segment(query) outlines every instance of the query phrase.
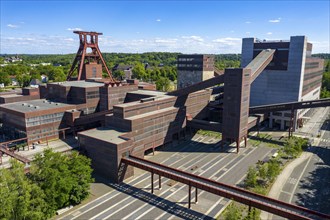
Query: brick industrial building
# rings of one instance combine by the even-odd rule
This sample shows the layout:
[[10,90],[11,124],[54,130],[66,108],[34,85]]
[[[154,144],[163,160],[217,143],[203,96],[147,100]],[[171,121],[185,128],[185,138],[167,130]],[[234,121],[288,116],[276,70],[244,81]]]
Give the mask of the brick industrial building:
[[[180,138],[180,136],[185,134],[186,120],[186,115],[189,114],[195,118],[204,118],[208,115],[205,109],[209,102],[211,90],[204,90],[189,94],[187,98],[172,96],[159,92],[152,92],[142,91],[140,99],[138,96],[140,95],[139,91],[130,93],[127,93],[128,99],[133,100],[130,96],[134,93],[134,98],[139,100],[114,106],[113,114],[106,116],[106,120],[105,127],[95,129],[81,132],[78,135],[81,146],[92,159],[94,167],[107,177],[115,181],[119,181],[122,177],[119,171],[120,163],[121,158],[133,154],[139,156],[143,156],[145,151],[171,142],[176,138]],[[126,177],[131,176],[133,172],[132,168],[126,172]],[[110,169],[103,169],[107,167]]]

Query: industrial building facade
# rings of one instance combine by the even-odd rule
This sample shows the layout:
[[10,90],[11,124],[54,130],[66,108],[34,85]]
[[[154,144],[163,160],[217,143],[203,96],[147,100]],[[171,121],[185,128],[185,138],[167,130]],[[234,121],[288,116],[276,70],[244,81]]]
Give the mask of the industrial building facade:
[[76,108],[76,106],[63,103],[56,102],[52,102],[45,99],[39,99],[26,102],[17,102],[6,104],[0,105],[0,117],[5,130],[6,129],[12,133],[18,134],[18,138],[28,137],[30,142],[37,140],[43,140],[47,139],[58,138],[59,134],[58,130],[66,127],[66,124],[64,115],[67,110],[72,110]]
[[186,55],[178,55],[177,64],[177,71],[178,77],[177,75],[178,89],[179,89],[211,78],[214,77],[214,55],[202,55],[198,54],[190,55],[184,54]]
[[[311,57],[312,48],[312,44],[307,42],[306,36],[292,36],[289,41],[261,41],[254,38],[244,38],[242,45],[242,53],[241,66],[246,67],[262,50],[269,49],[276,49],[273,60],[251,85],[251,90],[250,107],[269,104],[319,99],[320,93],[324,64],[322,59]],[[269,124],[271,128],[275,123],[279,124],[281,129],[285,129],[285,127],[290,126],[291,111],[287,112],[276,112],[270,113]],[[294,114],[294,128],[297,128],[297,121],[300,122],[304,115],[309,109],[304,110],[296,110]]]
[[[60,134],[58,130],[75,126],[75,120],[88,115],[92,116],[90,121],[84,122],[91,125],[95,124],[100,126],[99,121],[92,117],[94,113],[105,112],[113,109],[114,105],[125,103],[127,92],[138,90],[138,81],[133,81],[133,83],[125,83],[116,85],[107,83],[90,80],[88,81],[82,80],[80,81],[72,81],[53,83],[49,83],[40,87],[31,89],[27,88],[23,89],[23,95],[10,94],[5,96],[5,101],[10,103],[0,105],[0,120],[3,124],[3,129],[10,133],[13,137],[20,138],[27,137],[29,143],[38,140],[42,141],[47,139],[58,138]],[[17,101],[13,102],[7,97],[13,97],[18,96]],[[20,101],[23,96],[24,101]],[[40,96],[44,99],[39,99]]]
[[[125,173],[125,177],[121,176],[120,167],[120,159],[129,155],[134,155],[143,157],[145,151],[171,142],[176,139],[185,134],[186,120],[186,115],[188,114],[195,118],[205,118],[207,115],[206,107],[209,101],[211,90],[203,90],[189,94],[187,98],[167,95],[161,92],[151,91],[136,91],[127,93],[127,100],[139,100],[113,106],[113,114],[106,115],[104,127],[81,132],[78,135],[81,147],[92,160],[93,166],[105,176],[116,182],[122,179],[133,175],[133,171],[132,167],[128,167]],[[107,167],[110,169],[101,169]]]

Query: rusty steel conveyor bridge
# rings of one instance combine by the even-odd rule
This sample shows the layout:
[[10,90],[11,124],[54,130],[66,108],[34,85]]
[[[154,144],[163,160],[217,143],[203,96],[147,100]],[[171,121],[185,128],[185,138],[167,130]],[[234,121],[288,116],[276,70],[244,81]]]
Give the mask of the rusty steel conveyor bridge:
[[198,196],[198,189],[212,193],[222,197],[228,198],[247,205],[250,207],[254,207],[289,219],[315,220],[326,219],[330,219],[330,216],[325,214],[302,207],[284,202],[261,195],[233,186],[218,182],[190,173],[173,168],[137,157],[131,155],[125,158],[122,158],[121,162],[127,165],[130,165],[142,169],[151,173],[151,193],[153,193],[154,187],[154,176],[155,174],[159,176],[159,188],[161,188],[161,177],[165,177],[176,181],[188,185],[188,208],[191,208],[191,191],[192,187],[196,188],[195,193],[195,202],[197,202]]

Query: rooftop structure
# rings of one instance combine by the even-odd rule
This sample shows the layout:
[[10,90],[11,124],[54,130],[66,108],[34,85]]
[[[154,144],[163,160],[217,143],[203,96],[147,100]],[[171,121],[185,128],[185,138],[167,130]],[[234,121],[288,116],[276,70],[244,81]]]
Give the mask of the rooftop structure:
[[4,109],[22,113],[28,113],[38,111],[47,111],[57,109],[61,109],[64,107],[75,108],[75,106],[69,104],[57,102],[53,102],[45,99],[39,99],[37,100],[32,100],[24,102],[17,102],[6,104],[0,106],[0,109]]
[[40,97],[40,93],[38,88],[27,87],[29,88],[24,88],[20,91],[15,91],[15,93],[9,93],[11,92],[5,93],[0,93],[0,104],[11,103],[21,101],[26,101],[30,100],[39,99]]
[[100,82],[95,82],[83,80],[79,80],[81,81],[69,81],[61,82],[47,83],[50,85],[59,85],[65,87],[75,87],[84,88],[99,87],[104,86],[104,83]]

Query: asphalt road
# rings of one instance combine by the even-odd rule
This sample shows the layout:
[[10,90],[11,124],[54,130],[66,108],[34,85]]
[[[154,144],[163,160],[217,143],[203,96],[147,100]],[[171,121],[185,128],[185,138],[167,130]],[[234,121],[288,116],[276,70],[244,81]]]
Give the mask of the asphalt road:
[[[311,120],[310,124],[305,128],[306,132],[305,135],[314,138],[314,146],[310,147],[308,151],[312,153],[310,157],[309,157],[296,167],[294,169],[284,184],[279,196],[279,200],[295,204],[310,209],[328,214],[330,214],[330,122],[325,121],[329,118],[329,107],[319,110],[320,114],[315,114]],[[316,134],[320,131],[321,135],[321,138],[315,138]],[[273,216],[273,219],[284,219],[277,216]]]
[[[140,170],[139,174],[121,184],[109,184],[114,190],[93,201],[70,212],[59,219],[215,219],[230,200],[199,190],[198,191],[198,204],[192,203],[192,209],[188,209],[188,187],[184,185],[162,177],[162,189],[156,188],[153,196],[150,192],[150,174]],[[275,149],[264,147],[255,147],[241,148],[239,154],[233,153],[236,149],[227,147],[221,151],[217,140],[210,137],[195,136],[193,140],[186,141],[177,146],[162,149],[161,151],[157,151],[155,156],[148,156],[145,158],[173,167],[190,172],[218,181],[233,185],[238,184],[243,180],[250,165],[254,164],[259,160],[271,155]],[[158,186],[158,177],[155,175],[154,182],[155,186]],[[192,199],[194,202],[195,189],[192,189]]]

